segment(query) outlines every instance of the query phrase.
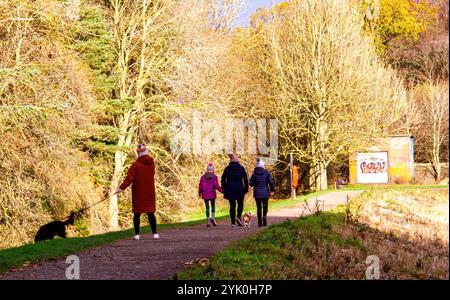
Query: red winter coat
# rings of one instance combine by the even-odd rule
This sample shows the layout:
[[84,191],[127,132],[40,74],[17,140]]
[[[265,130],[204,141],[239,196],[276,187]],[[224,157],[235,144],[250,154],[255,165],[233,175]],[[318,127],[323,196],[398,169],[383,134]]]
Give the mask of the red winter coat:
[[127,173],[127,176],[119,188],[123,190],[127,188],[132,183],[132,209],[133,213],[156,212],[155,181],[154,182],[155,169],[155,165],[152,157],[145,155],[138,158],[130,167]]

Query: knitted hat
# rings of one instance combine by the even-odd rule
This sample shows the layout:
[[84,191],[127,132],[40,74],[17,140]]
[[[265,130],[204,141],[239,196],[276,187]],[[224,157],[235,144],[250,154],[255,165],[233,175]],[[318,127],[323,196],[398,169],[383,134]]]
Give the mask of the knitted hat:
[[258,157],[256,160],[256,167],[260,167],[264,168],[265,166],[264,161],[260,158]]
[[136,151],[137,151],[139,157],[143,156],[144,155],[148,155],[148,150],[144,144],[138,144]]
[[212,162],[209,162],[207,168],[207,172],[213,173],[214,171],[214,167]]

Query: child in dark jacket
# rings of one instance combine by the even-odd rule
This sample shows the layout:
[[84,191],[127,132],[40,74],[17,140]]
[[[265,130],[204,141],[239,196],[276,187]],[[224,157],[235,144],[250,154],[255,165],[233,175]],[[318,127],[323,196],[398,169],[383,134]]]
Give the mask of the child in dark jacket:
[[[199,195],[204,201],[206,209],[207,227],[210,227],[212,222],[213,227],[217,225],[215,219],[215,200],[217,196],[216,193],[216,189],[223,193],[223,189],[220,186],[218,182],[218,177],[214,173],[214,168],[213,163],[209,162],[207,167],[207,171],[201,178],[199,184]],[[210,203],[211,205],[211,219],[210,216]]]
[[257,158],[256,166],[252,175],[250,179],[250,186],[254,187],[254,196],[257,206],[258,227],[267,226],[267,222],[268,202],[270,196],[272,196],[275,190],[275,186],[273,178],[269,172],[265,169],[264,163],[261,158]]

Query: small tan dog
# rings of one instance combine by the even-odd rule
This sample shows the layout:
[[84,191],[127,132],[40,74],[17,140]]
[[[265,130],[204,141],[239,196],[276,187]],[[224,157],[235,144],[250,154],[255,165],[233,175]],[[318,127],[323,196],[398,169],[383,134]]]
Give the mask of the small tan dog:
[[251,223],[251,214],[250,212],[246,212],[243,217],[244,227],[249,227],[250,229]]

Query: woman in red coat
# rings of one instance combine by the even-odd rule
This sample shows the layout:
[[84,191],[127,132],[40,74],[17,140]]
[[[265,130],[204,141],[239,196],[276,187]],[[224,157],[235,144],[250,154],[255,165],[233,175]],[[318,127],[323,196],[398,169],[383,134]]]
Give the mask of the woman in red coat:
[[132,184],[132,210],[134,214],[133,221],[135,234],[134,239],[139,241],[140,217],[141,213],[146,213],[149,219],[154,238],[159,239],[156,228],[156,218],[154,214],[156,210],[155,183],[154,179],[155,171],[155,165],[152,157],[149,156],[148,150],[145,145],[139,144],[137,148],[138,158],[130,167],[127,173],[127,176],[117,191],[118,194]]

